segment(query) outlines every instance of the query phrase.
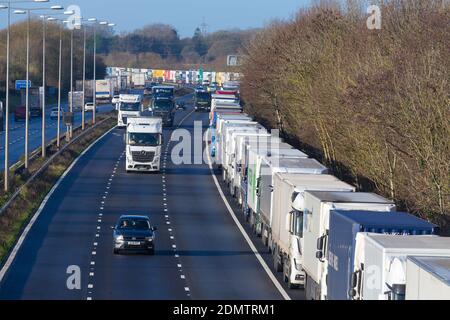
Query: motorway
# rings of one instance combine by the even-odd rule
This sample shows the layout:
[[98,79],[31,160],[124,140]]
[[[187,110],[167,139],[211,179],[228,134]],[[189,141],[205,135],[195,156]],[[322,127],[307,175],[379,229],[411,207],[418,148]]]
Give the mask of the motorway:
[[[14,121],[14,114],[10,114],[9,121],[10,132],[9,141],[9,149],[10,165],[11,165],[19,161],[25,152],[25,124],[24,120]],[[29,133],[29,152],[33,151],[41,146],[42,118],[30,118]],[[57,137],[57,119],[50,119],[50,113],[53,106],[49,106],[46,115],[46,144]],[[5,133],[3,130],[0,134],[0,159],[4,159],[5,148]],[[98,105],[98,113],[104,113],[112,110],[112,105]],[[80,125],[82,116],[80,111],[75,113],[74,122],[74,127]],[[92,112],[85,112],[86,122],[92,121]],[[61,134],[66,131],[66,127],[61,120]],[[4,171],[4,161],[0,161],[0,171]]]
[[[107,134],[82,156],[49,198],[14,258],[0,283],[0,299],[61,299],[90,300],[117,299],[156,300],[217,299],[257,300],[283,299],[282,291],[277,287],[253,252],[230,215],[226,206],[217,189],[207,164],[173,164],[170,155],[177,142],[170,142],[172,130],[164,130],[165,145],[163,149],[167,152],[167,160],[161,174],[126,174],[125,169],[123,130],[116,128]],[[114,255],[112,251],[112,232],[111,228],[121,214],[147,214],[158,229],[156,236],[156,254],[152,256],[132,254]],[[203,130],[207,129],[208,117],[206,113],[194,113],[189,105],[187,110],[178,112],[175,123],[182,121],[180,128],[193,133],[195,121],[201,121]],[[65,284],[69,275],[66,271],[71,264],[81,268],[81,290],[69,290]],[[299,298],[298,290],[290,292],[291,298]],[[270,255],[266,252],[261,252],[263,259],[268,261]]]

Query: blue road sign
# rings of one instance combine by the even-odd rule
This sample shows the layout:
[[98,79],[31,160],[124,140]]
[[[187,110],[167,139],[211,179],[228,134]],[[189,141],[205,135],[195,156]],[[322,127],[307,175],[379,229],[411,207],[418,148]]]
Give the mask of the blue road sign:
[[[16,90],[26,89],[27,87],[27,81],[25,80],[16,80],[15,84]],[[31,81],[28,81],[28,88],[32,87],[31,86]]]

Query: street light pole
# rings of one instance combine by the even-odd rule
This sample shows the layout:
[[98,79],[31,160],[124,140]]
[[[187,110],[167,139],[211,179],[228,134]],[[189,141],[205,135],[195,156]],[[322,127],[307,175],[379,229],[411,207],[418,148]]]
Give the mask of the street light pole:
[[45,123],[46,123],[45,119],[46,97],[46,17],[44,14],[43,19],[43,60],[42,81],[43,92],[42,107],[42,143],[42,158],[46,158],[46,144],[45,137],[46,139],[45,130]]
[[30,43],[30,12],[28,9],[27,14],[27,43],[26,56],[27,54],[26,61],[26,112],[25,135],[25,169],[28,169],[29,163],[28,151],[29,127],[29,77]]
[[82,116],[82,130],[85,130],[85,91],[86,71],[86,26],[84,26],[84,30],[83,47],[83,81],[82,85],[83,95]]
[[93,116],[92,121],[94,126],[96,122],[96,111],[97,107],[96,96],[96,26],[94,23],[94,54],[93,73]]
[[10,54],[10,40],[11,8],[10,10],[11,1],[8,1],[7,34],[7,49],[6,47],[7,52],[6,79],[6,84],[5,119],[5,148],[4,169],[4,188],[5,192],[9,192],[9,76]]
[[57,147],[59,150],[60,146],[60,141],[61,111],[61,85],[62,65],[62,34],[63,26],[61,22],[60,26],[60,30],[59,49],[59,67],[58,88],[58,106],[57,133]]
[[[70,85],[70,92],[71,90],[70,99],[70,112],[73,113],[73,93],[74,95],[73,88],[73,41],[74,29],[72,29],[71,32],[71,66]],[[71,139],[73,135],[73,131],[72,126],[70,126],[69,131],[69,138]]]

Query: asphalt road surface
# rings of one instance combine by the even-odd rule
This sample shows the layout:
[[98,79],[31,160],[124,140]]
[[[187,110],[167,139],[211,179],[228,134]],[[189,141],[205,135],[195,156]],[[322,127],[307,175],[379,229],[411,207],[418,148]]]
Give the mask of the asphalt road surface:
[[[123,130],[115,128],[80,158],[49,199],[27,236],[0,284],[0,299],[156,299],[161,300],[184,299],[262,299],[283,299],[282,295],[256,257],[231,217],[215,185],[207,164],[173,164],[171,154],[178,141],[171,141],[172,130],[164,130],[165,144],[163,150],[167,152],[167,163],[160,174],[125,173]],[[152,256],[133,254],[114,255],[112,248],[112,232],[110,228],[122,214],[147,214],[158,229],[156,236],[156,254]],[[194,129],[194,121],[200,121],[200,128],[207,129],[207,113],[194,113],[189,105],[187,110],[177,112],[176,124],[183,120],[180,128],[192,133]],[[81,271],[81,290],[68,290],[66,283],[69,276],[66,271],[69,266],[78,266]],[[288,293],[294,298],[298,298],[299,290]],[[184,150],[183,155],[192,159],[189,150]],[[271,256],[262,250],[262,255],[265,260]]]
[[[9,118],[10,135],[9,136],[9,149],[10,165],[17,163],[25,153],[25,121],[21,120],[15,121],[12,113]],[[41,146],[42,136],[41,137],[42,127],[42,118],[30,118],[29,133],[29,152],[33,151]],[[46,144],[57,137],[57,119],[50,119],[50,115],[51,107],[48,107],[48,111],[46,117]],[[0,131],[0,159],[4,160],[5,146],[5,131]],[[98,113],[102,113],[110,111],[114,108],[110,105],[98,105]],[[82,117],[81,112],[75,112],[74,123],[74,127],[80,126]],[[92,112],[85,112],[86,122],[92,121]],[[61,120],[61,133],[66,132],[66,127]],[[4,167],[4,161],[0,161],[0,171],[3,171]]]

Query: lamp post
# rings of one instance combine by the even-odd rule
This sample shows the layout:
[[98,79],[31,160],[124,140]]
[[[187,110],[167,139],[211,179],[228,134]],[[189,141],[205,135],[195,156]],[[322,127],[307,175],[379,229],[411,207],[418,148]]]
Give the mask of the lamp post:
[[5,146],[4,169],[4,191],[7,192],[9,191],[9,84],[10,72],[9,68],[10,64],[10,38],[11,16],[11,4],[22,3],[31,3],[35,2],[40,3],[47,2],[50,0],[23,0],[13,1],[9,0],[0,4],[2,5],[0,8],[7,9],[7,43],[6,48],[7,52],[6,57],[7,62],[6,69],[6,88],[5,111]]
[[[59,150],[60,146],[60,139],[61,133],[60,135],[61,119],[61,92],[62,70],[62,36],[63,26],[67,21],[62,20],[52,17],[50,17],[46,20],[50,21],[54,21],[58,22],[59,26],[59,65],[58,70],[59,68],[58,77],[58,96],[57,129],[57,147]],[[74,13],[74,11],[67,11],[63,13],[66,15],[70,15]]]
[[64,8],[61,6],[52,6],[48,8],[39,8],[17,9],[14,12],[14,14],[27,14],[27,29],[26,52],[26,108],[25,131],[25,156],[24,165],[27,170],[29,166],[29,154],[28,156],[29,150],[29,75],[30,53],[30,17],[32,11],[53,10],[61,10]]
[[113,23],[109,23],[106,21],[102,21],[98,22],[97,18],[89,18],[91,19],[87,19],[87,21],[93,23],[94,41],[94,47],[93,76],[93,114],[92,123],[95,124],[96,122],[96,111],[97,107],[96,96],[96,55],[97,47],[96,38],[97,30],[96,28],[97,24],[103,26],[108,26],[112,27],[116,25]]

